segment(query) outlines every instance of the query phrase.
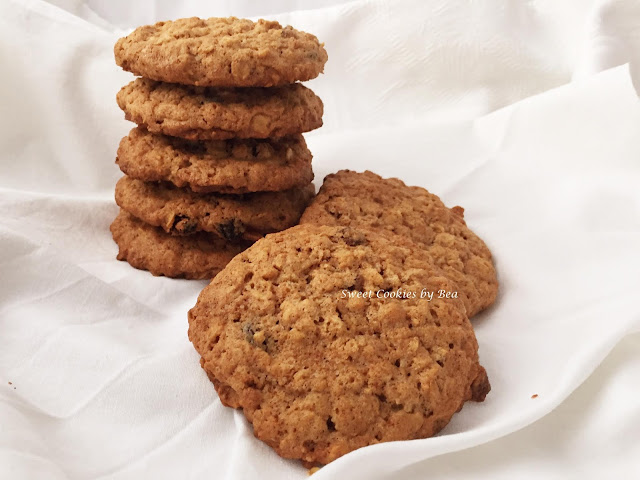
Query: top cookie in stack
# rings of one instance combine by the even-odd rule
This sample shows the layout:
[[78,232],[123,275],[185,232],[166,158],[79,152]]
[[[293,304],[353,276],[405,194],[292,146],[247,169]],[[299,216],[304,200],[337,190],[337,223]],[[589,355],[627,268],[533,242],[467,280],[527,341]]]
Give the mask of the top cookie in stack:
[[116,186],[116,200],[122,211],[110,229],[120,249],[118,258],[158,275],[192,278],[211,278],[236,254],[265,234],[285,229],[297,223],[302,212],[313,196],[311,155],[301,134],[322,126],[323,103],[313,92],[299,83],[317,77],[323,70],[328,55],[315,36],[266,20],[256,21],[233,18],[189,18],[143,26],[116,42],[115,49],[116,64],[140,77],[121,89],[116,99],[126,118],[138,124],[121,142],[116,161],[125,175]]
[[324,48],[313,35],[298,31],[289,26],[283,28],[278,22],[261,20],[256,23],[246,19],[228,18],[210,18],[205,20],[194,17],[140,27],[117,42],[114,49],[117,64],[126,70],[140,76],[159,81],[189,85],[221,87],[269,87],[286,85],[315,78],[322,72],[328,57]]

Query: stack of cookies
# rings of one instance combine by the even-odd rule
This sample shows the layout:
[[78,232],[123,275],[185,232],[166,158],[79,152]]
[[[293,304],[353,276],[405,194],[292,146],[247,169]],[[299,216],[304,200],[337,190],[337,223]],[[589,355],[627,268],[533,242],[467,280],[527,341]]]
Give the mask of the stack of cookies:
[[116,202],[122,209],[110,228],[119,249],[118,259],[157,275],[190,278],[212,278],[235,256],[265,234],[279,231],[295,225],[314,194],[311,155],[301,134],[322,126],[323,103],[313,92],[299,83],[317,77],[323,70],[328,55],[315,36],[269,21],[252,21],[233,18],[188,18],[141,27],[117,42],[115,48],[116,64],[140,77],[121,89],[116,99],[126,118],[138,124],[120,143],[116,162],[125,174],[116,187]]

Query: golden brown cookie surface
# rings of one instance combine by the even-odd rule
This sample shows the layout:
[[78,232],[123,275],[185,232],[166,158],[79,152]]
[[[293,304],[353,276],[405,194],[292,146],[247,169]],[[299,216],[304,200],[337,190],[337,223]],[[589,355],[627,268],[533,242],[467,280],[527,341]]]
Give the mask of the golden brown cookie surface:
[[271,138],[303,133],[322,126],[323,103],[310,89],[300,84],[269,88],[211,88],[187,86],[158,82],[142,78],[138,78],[121,89],[117,95],[117,103],[125,113],[125,117],[152,132],[194,140],[206,140],[236,138]]
[[194,17],[139,27],[126,37],[119,39],[114,48],[116,63],[124,69],[137,75],[161,81],[194,85],[213,86],[257,86],[268,87],[309,80],[321,74],[328,57],[326,51],[315,36],[289,27],[282,27],[278,22],[262,20],[256,22],[232,17],[202,19]]
[[388,231],[424,246],[433,257],[435,262],[460,288],[470,317],[492,304],[495,300],[498,288],[496,272],[492,262],[491,253],[483,241],[466,226],[461,207],[447,208],[437,196],[420,187],[409,187],[396,178],[385,179],[371,172],[360,173],[346,170],[328,175],[314,200],[302,216],[300,223],[348,226]]
[[[393,246],[387,239],[372,232],[340,227],[301,225],[266,237],[238,256],[202,291],[195,307],[189,313],[189,337],[202,357],[201,363],[226,406],[243,409],[257,436],[284,457],[325,464],[361,446],[387,441],[430,437],[442,429],[467,399],[483,400],[490,387],[484,369],[479,365],[476,339],[460,298],[420,298],[422,291],[450,291],[456,288],[432,262],[431,257],[415,245]],[[374,292],[371,298],[363,298],[363,292]],[[416,292],[415,298],[401,292]],[[393,297],[393,291],[408,298]]]
[[248,245],[230,244],[213,234],[199,233],[186,237],[174,236],[167,234],[157,227],[150,226],[121,210],[119,214],[110,226],[113,237],[119,248],[118,260],[124,260],[136,268],[146,270],[157,276],[161,275],[174,278],[203,279],[213,278],[234,256],[242,251]]
[[199,231],[204,231],[214,233],[231,242],[246,240],[256,240],[268,233],[283,230],[296,224],[305,208],[315,193],[314,185],[310,184],[304,187],[278,192],[262,192],[240,195],[208,194],[196,194],[187,188],[178,188],[168,184],[145,182],[125,176],[117,182],[115,194],[116,202],[121,208],[147,223],[161,228],[168,233],[186,235]]
[[311,161],[312,157],[301,135],[272,140],[243,140],[235,139],[222,141],[195,142],[150,133],[138,127],[121,140],[116,161],[123,172],[131,177],[145,181],[168,181],[179,187],[189,187],[195,192],[243,193],[261,191],[279,191],[305,186],[313,180]]

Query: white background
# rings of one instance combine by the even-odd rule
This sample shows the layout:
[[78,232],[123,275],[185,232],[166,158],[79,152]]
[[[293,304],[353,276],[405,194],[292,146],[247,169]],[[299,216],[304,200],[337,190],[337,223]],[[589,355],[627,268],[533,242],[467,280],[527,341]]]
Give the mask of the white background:
[[481,357],[494,387],[484,404],[467,405],[440,435],[431,439],[380,445],[355,451],[322,469],[313,478],[483,479],[640,477],[640,319],[637,302],[640,279],[640,109],[633,85],[640,55],[640,3],[636,1],[532,1],[472,0],[268,2],[72,1],[0,0],[0,426],[0,478],[307,478],[300,463],[282,460],[254,437],[242,414],[221,406],[186,336],[186,314],[205,283],[156,278],[119,262],[107,227],[118,211],[111,197],[119,173],[113,162],[118,141],[131,128],[115,104],[115,92],[133,77],[114,66],[112,47],[117,38],[139,24],[184,16],[266,16],[316,34],[326,45],[330,58],[323,76],[308,83],[325,102],[325,127],[308,135],[318,186],[325,175],[340,168],[367,169],[428,188],[450,205],[464,205],[468,223],[493,250],[502,288],[496,305],[475,319]]

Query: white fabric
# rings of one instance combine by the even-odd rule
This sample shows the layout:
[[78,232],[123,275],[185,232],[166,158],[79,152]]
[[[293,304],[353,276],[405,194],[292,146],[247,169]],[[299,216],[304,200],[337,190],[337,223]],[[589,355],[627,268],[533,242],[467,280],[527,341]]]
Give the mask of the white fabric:
[[[253,436],[241,413],[222,407],[186,336],[186,313],[206,283],[156,278],[119,261],[107,227],[118,211],[111,197],[119,172],[113,164],[117,143],[130,127],[115,104],[114,93],[132,77],[115,66],[111,47],[124,30],[144,22],[189,15],[267,15],[316,34],[326,43],[330,59],[324,76],[309,83],[326,103],[325,127],[308,135],[318,185],[326,174],[345,167],[399,177],[439,194],[447,204],[465,206],[467,222],[493,250],[502,288],[496,305],[475,319],[482,360],[494,388],[483,404],[467,404],[440,435],[431,439],[383,444],[358,450],[321,469],[313,478],[394,479],[596,478],[640,476],[640,352],[640,315],[636,299],[640,280],[640,109],[633,83],[640,59],[640,4],[635,1],[555,1],[447,0],[322,2],[323,9],[301,10],[304,2],[180,2],[123,2],[4,0],[0,4],[0,279],[0,478],[106,479],[161,478],[306,478],[306,470],[297,462],[285,461]],[[614,348],[596,374],[580,386]]]

